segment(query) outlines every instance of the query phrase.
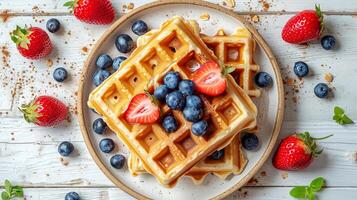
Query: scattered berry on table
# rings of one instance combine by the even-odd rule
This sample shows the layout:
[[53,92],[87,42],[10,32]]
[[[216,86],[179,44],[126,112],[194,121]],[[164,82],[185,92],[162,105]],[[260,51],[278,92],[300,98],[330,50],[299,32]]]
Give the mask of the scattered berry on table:
[[72,0],[67,2],[63,5],[65,6],[72,10],[76,18],[86,23],[93,24],[97,24],[102,25],[109,24],[113,22],[115,18],[115,11],[112,5],[110,0]]
[[151,124],[155,122],[159,119],[160,115],[160,109],[156,103],[154,98],[149,94],[145,93],[140,93],[133,97],[129,104],[128,108],[127,109],[124,114],[126,121],[130,123],[149,124]]
[[66,69],[62,67],[58,67],[60,68],[56,68],[53,73],[53,77],[55,81],[56,80],[58,82],[62,82],[66,80],[68,75],[68,73]]
[[305,10],[301,12],[300,12],[289,20],[284,27],[282,31],[282,39],[288,43],[297,44],[305,43],[315,39],[319,38],[321,31],[323,27],[323,15],[319,6],[315,5],[315,10]]
[[36,27],[24,28],[17,26],[15,30],[11,33],[10,32],[11,37],[11,40],[16,44],[17,48],[21,55],[29,59],[39,59],[44,57],[50,54],[52,50],[52,46],[51,41],[48,35],[45,31],[40,28]]
[[119,154],[112,156],[110,160],[110,162],[111,166],[117,169],[122,169],[125,163],[125,159],[126,160],[124,156],[120,154]]
[[195,95],[190,95],[186,97],[186,107],[189,107],[202,108],[202,102],[201,98]]
[[186,96],[188,95],[192,95],[194,92],[194,83],[190,80],[185,79],[179,82],[179,86],[178,87],[181,92]]
[[314,92],[316,96],[320,98],[324,98],[328,96],[329,90],[329,88],[327,84],[323,83],[320,83],[316,85],[314,89]]
[[175,91],[170,93],[166,96],[166,103],[168,106],[170,108],[174,110],[182,110],[185,106],[185,98],[183,94],[179,91]]
[[336,43],[336,39],[332,36],[331,35],[327,35],[323,37],[322,36],[321,43],[322,47],[326,50],[330,50],[333,49]]
[[100,118],[96,119],[93,123],[93,128],[94,132],[98,134],[102,134],[105,133],[108,128],[107,124],[106,124],[102,118]]
[[70,192],[65,195],[65,200],[80,200],[81,199],[78,193],[74,192]]
[[165,101],[166,97],[166,96],[169,92],[170,91],[168,87],[165,85],[161,85],[155,89],[154,94],[155,98],[156,98],[161,101]]
[[272,79],[272,78],[268,73],[264,72],[260,72],[258,73],[257,73],[254,79],[257,86],[262,88],[267,87],[271,85],[272,85],[273,80]]
[[133,39],[128,35],[126,34],[120,34],[116,39],[115,43],[116,47],[117,48],[119,52],[124,53],[128,53],[133,49],[134,45]]
[[183,115],[186,120],[191,122],[195,122],[199,121],[202,117],[203,116],[203,112],[202,108],[190,107],[185,107],[183,111]]
[[195,84],[195,90],[203,94],[210,96],[216,96],[220,95],[225,92],[227,85],[226,80],[222,73],[223,73],[221,68],[217,63],[212,61],[208,61],[202,65],[201,66],[193,75],[193,81]]
[[259,140],[257,136],[255,134],[251,133],[247,133],[245,134],[241,137],[241,141],[243,148],[247,149],[248,150],[253,150],[257,148],[259,144]]
[[206,120],[202,120],[197,122],[196,122],[192,124],[191,130],[193,134],[197,136],[201,136],[205,135],[208,131],[208,122]]
[[223,149],[216,151],[210,155],[210,158],[214,160],[218,160],[224,156],[224,149]]
[[74,148],[73,144],[67,141],[63,141],[65,142],[60,143],[58,147],[58,151],[60,155],[65,157],[70,155],[73,152]]
[[116,57],[113,61],[113,65],[112,63],[113,67],[113,68],[115,71],[118,70],[121,65],[121,63],[127,59],[127,58],[123,56],[118,56],[120,57]]
[[308,75],[309,71],[308,65],[304,62],[303,61],[299,61],[295,63],[294,66],[294,73],[299,77],[304,77]]
[[104,138],[106,139],[102,139],[99,144],[100,150],[105,153],[109,153],[114,150],[115,146],[115,144],[113,140],[109,138]]
[[149,29],[147,25],[144,21],[140,20],[136,20],[133,24],[132,26],[132,30],[135,34],[141,36],[139,35],[143,35],[147,32],[148,32]]
[[174,71],[171,71],[167,73],[164,77],[163,81],[166,86],[170,89],[176,89],[178,87],[179,83],[179,82],[181,79],[179,73]]
[[109,71],[105,70],[98,69],[95,73],[93,77],[93,82],[95,86],[98,86],[111,75]]
[[112,66],[113,62],[112,58],[108,55],[106,54],[102,54],[100,55],[99,55],[96,61],[96,67],[102,69],[106,69]]
[[60,28],[60,23],[57,19],[53,18],[52,18],[48,20],[46,24],[46,27],[49,32],[53,33],[57,32]]
[[64,120],[67,117],[68,113],[68,109],[66,105],[59,100],[53,97],[49,96],[39,96],[30,103],[28,104],[23,104],[23,105],[19,107],[20,111],[23,113],[24,117],[27,122],[36,124],[36,125],[48,127],[50,126],[54,126],[58,124]]
[[162,126],[167,133],[171,133],[176,131],[178,128],[178,123],[175,117],[170,115],[169,115],[165,117],[162,122]]

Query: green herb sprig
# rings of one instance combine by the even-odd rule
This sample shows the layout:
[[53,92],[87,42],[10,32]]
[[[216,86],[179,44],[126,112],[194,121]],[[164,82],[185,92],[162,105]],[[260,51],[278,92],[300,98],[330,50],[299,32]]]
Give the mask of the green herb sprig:
[[320,191],[325,184],[325,182],[324,178],[320,177],[318,177],[311,181],[310,185],[308,186],[299,186],[295,187],[291,190],[289,194],[293,197],[296,198],[312,200],[315,200],[315,193]]
[[334,120],[339,124],[341,125],[345,125],[354,123],[345,113],[345,112],[341,107],[335,106],[334,110],[334,114],[333,119]]
[[9,200],[16,197],[23,197],[23,188],[20,186],[13,186],[10,182],[9,180],[5,180],[4,185],[5,189],[6,190],[2,192],[1,195],[2,200]]

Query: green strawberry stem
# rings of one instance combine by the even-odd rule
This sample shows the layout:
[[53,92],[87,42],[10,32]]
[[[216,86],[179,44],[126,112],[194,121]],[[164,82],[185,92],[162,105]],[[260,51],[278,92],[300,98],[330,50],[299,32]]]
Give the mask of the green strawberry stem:
[[12,32],[10,33],[11,39],[16,45],[21,47],[25,49],[28,49],[28,44],[30,44],[30,41],[28,37],[33,33],[25,26],[24,28],[19,27],[21,26],[16,26],[16,29]]
[[72,0],[74,1],[69,1],[65,3],[64,4],[63,6],[67,7],[72,10],[77,6],[78,2],[78,0]]
[[303,141],[306,146],[307,146],[310,151],[312,155],[312,156],[316,157],[322,153],[323,151],[323,149],[319,149],[316,142],[318,140],[322,140],[330,137],[333,135],[329,135],[321,138],[315,138],[311,137],[309,132],[306,132],[302,133],[296,134],[297,137]]
[[38,105],[33,102],[29,103],[31,104],[24,104],[19,107],[19,109],[23,114],[25,120],[30,123],[35,123],[37,122],[37,118],[41,116],[41,114],[35,111],[39,108],[39,105]]
[[323,21],[324,17],[319,4],[315,4],[315,10],[317,15],[318,15],[320,23],[320,34],[321,34],[324,28],[324,23]]

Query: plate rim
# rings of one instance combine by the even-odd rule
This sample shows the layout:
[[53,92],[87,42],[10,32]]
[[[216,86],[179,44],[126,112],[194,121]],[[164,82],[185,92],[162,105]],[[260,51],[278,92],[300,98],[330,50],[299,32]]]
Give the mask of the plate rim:
[[253,37],[264,51],[272,65],[276,80],[278,92],[278,108],[272,135],[262,156],[258,161],[242,179],[227,190],[212,198],[213,199],[223,199],[246,184],[261,168],[270,156],[275,145],[282,126],[284,111],[284,93],[282,77],[280,71],[279,66],[275,57],[271,50],[263,38],[250,23],[241,17],[238,13],[214,3],[198,0],[161,0],[146,4],[133,10],[129,13],[125,14],[115,21],[101,36],[88,56],[83,67],[79,82],[78,97],[77,95],[78,101],[77,105],[78,109],[78,116],[80,128],[87,148],[95,162],[102,172],[118,187],[130,195],[138,199],[150,199],[150,198],[138,192],[126,185],[114,176],[102,161],[95,150],[91,139],[89,136],[89,132],[86,127],[84,113],[84,109],[87,109],[86,102],[83,102],[84,84],[85,78],[89,72],[90,64],[94,60],[94,56],[97,50],[112,32],[116,30],[118,26],[119,26],[127,20],[140,12],[151,8],[173,4],[187,4],[201,6],[210,8],[231,16],[240,22],[251,32]]

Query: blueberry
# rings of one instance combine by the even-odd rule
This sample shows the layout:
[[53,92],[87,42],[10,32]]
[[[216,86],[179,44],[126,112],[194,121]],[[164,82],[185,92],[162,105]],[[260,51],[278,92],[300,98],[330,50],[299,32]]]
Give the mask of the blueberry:
[[56,68],[53,73],[53,77],[55,81],[56,80],[58,82],[62,82],[67,79],[68,75],[68,73],[66,69],[62,67],[58,67],[60,68]]
[[183,115],[186,120],[192,122],[196,122],[200,120],[202,118],[203,112],[202,108],[190,107],[185,107],[183,111]]
[[111,166],[117,169],[120,169],[124,166],[125,162],[125,157],[123,155],[119,154],[112,156],[110,160],[110,162]]
[[106,54],[102,54],[97,58],[96,62],[96,66],[101,69],[106,69],[110,67],[111,65],[112,67],[113,62],[112,58],[108,55]]
[[170,108],[174,110],[182,110],[185,106],[185,98],[183,94],[179,91],[175,91],[170,93],[166,96],[166,103],[168,106]]
[[115,145],[113,140],[109,138],[104,138],[106,139],[102,139],[99,144],[100,150],[105,153],[109,153],[114,149]]
[[189,107],[202,108],[202,100],[200,99],[201,98],[195,95],[190,95],[186,97],[186,107]]
[[167,133],[171,133],[176,131],[178,128],[178,123],[175,117],[174,117],[170,115],[164,118],[162,122],[162,126]]
[[58,151],[60,155],[66,157],[68,156],[73,152],[74,148],[73,144],[69,142],[65,141],[65,142],[60,143],[58,147]]
[[247,149],[248,150],[253,150],[257,148],[259,144],[259,140],[257,136],[255,134],[251,133],[247,133],[242,136],[241,141],[243,148]]
[[80,200],[81,199],[78,193],[74,192],[70,192],[65,195],[65,200]]
[[255,78],[255,82],[257,86],[262,88],[270,86],[272,83],[272,78],[268,73],[264,72],[260,72],[256,74]]
[[116,39],[115,43],[116,47],[117,48],[119,52],[123,53],[127,53],[131,51],[133,49],[134,45],[133,39],[128,35],[126,34],[120,34]]
[[98,134],[102,134],[106,132],[104,131],[106,131],[108,127],[107,125],[102,118],[100,118],[96,119],[93,123],[93,128],[94,132]]
[[299,77],[304,77],[308,75],[309,71],[308,65],[305,62],[299,61],[295,63],[294,66],[294,73]]
[[224,156],[224,149],[220,149],[222,150],[218,150],[214,152],[210,155],[210,158],[214,160],[218,160],[222,157]]
[[102,70],[100,69],[96,71],[93,77],[93,81],[95,86],[98,86],[105,80],[110,76],[110,72],[106,70]]
[[327,97],[329,90],[329,88],[327,84],[323,83],[320,83],[316,85],[314,89],[314,92],[316,96],[320,98],[324,98]]
[[179,84],[179,89],[185,96],[190,95],[192,95],[194,92],[194,85],[193,81],[185,79],[185,80],[180,81]]
[[170,89],[176,89],[178,87],[180,79],[180,76],[178,72],[171,71],[169,72],[165,75],[165,76],[163,80],[165,85]]
[[321,40],[321,43],[322,47],[326,50],[332,50],[330,49],[334,48],[335,44],[336,44],[336,40],[333,36],[329,35],[324,36]]
[[57,19],[53,18],[52,18],[48,20],[46,24],[46,27],[49,32],[53,33],[57,32],[60,28],[60,23]]
[[146,34],[144,33],[148,32],[148,28],[149,29],[147,25],[144,21],[140,20],[136,20],[133,24],[132,26],[132,30],[135,34],[140,36],[141,35]]
[[165,101],[166,96],[169,92],[169,88],[165,85],[160,85],[160,86],[156,88],[154,92],[154,96],[159,100],[161,101]]
[[202,120],[197,122],[196,122],[192,124],[191,130],[193,134],[197,136],[201,136],[205,135],[208,131],[208,124],[206,120]]
[[122,62],[127,59],[127,58],[123,56],[120,56],[118,57],[113,60],[113,65],[112,63],[113,67],[113,68],[115,71],[118,70]]

